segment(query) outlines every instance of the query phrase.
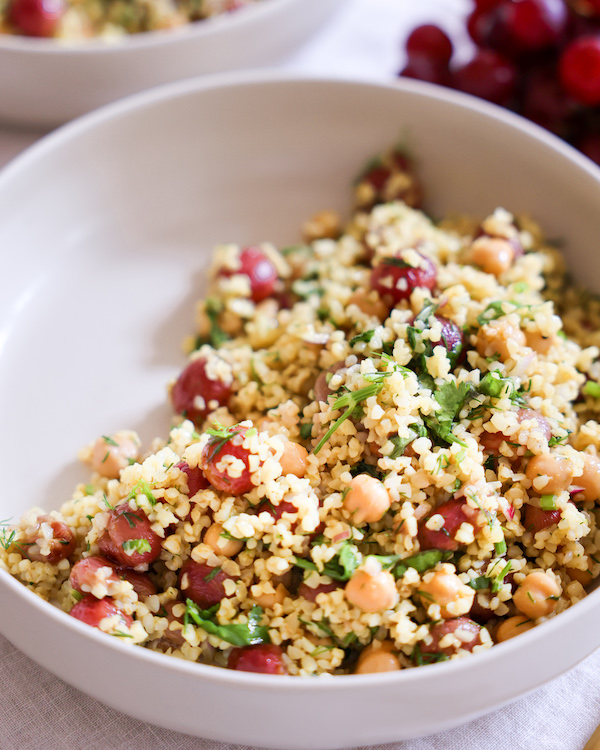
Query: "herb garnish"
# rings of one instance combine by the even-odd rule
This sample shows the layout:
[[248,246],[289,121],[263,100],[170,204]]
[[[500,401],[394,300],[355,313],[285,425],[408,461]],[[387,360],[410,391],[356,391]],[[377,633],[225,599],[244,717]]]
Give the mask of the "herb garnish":
[[403,455],[408,445],[419,437],[427,436],[427,431],[423,424],[416,423],[409,426],[409,437],[394,436],[389,439],[394,445],[394,449],[388,458],[395,459]]
[[146,539],[139,538],[137,539],[133,539],[127,540],[122,543],[122,547],[125,552],[130,556],[134,554],[134,553],[143,554],[147,552],[151,552],[152,548],[150,544]]
[[583,394],[590,396],[593,398],[600,398],[600,383],[591,380],[587,380],[582,389]]
[[340,548],[339,552],[331,560],[324,564],[323,569],[319,570],[316,564],[311,560],[295,557],[293,562],[296,566],[309,571],[317,571],[322,575],[326,575],[337,581],[348,581],[360,564],[362,560],[362,555],[355,546],[349,542],[345,542]]
[[187,627],[191,620],[209,634],[214,635],[231,644],[238,647],[261,644],[270,642],[267,626],[261,625],[263,613],[262,608],[255,606],[249,611],[247,623],[234,623],[220,626],[214,619],[219,606],[203,612],[192,600],[187,599],[184,623]]
[[445,661],[449,659],[448,655],[442,652],[432,653],[428,653],[422,654],[419,643],[417,643],[411,655],[411,658],[417,666],[421,666]]
[[422,573],[436,566],[438,563],[449,560],[453,557],[453,553],[447,550],[432,549],[419,552],[409,557],[402,559],[395,567],[392,572],[395,577],[399,578],[405,574],[409,567],[415,569],[417,572]]
[[143,480],[139,480],[133,488],[127,497],[127,500],[135,500],[137,496],[141,494],[145,495],[149,502],[151,506],[155,506],[157,501],[152,492],[147,482]]
[[457,383],[453,381],[446,381],[432,394],[440,407],[433,416],[425,416],[424,421],[429,430],[447,444],[456,443],[466,447],[465,443],[451,432],[454,421],[468,399],[472,397],[474,393],[472,384],[465,382]]
[[385,377],[389,377],[392,373],[383,372],[385,373],[372,373],[371,378],[365,377],[367,379],[372,379],[372,384],[354,391],[349,391],[338,397],[332,405],[332,410],[347,408],[344,412],[327,431],[315,448],[313,452],[316,455],[340,426],[349,418],[357,412],[362,402],[371,397],[379,394],[383,388]]

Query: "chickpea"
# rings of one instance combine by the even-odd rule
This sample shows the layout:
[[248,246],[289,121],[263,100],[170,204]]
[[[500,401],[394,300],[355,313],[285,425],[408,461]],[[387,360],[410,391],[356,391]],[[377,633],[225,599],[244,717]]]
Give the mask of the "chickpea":
[[365,612],[374,613],[392,609],[400,601],[394,577],[388,571],[382,571],[375,575],[371,575],[364,570],[357,570],[345,586],[345,598],[352,604],[360,608]]
[[535,619],[549,615],[555,610],[561,591],[554,578],[544,572],[538,571],[526,576],[513,595],[513,601],[518,610],[527,617]]
[[280,459],[283,475],[292,474],[300,478],[304,477],[306,473],[308,452],[304,446],[288,440],[284,445],[284,451]]
[[243,541],[232,539],[228,539],[223,536],[223,526],[214,522],[205,533],[203,542],[212,548],[215,553],[227,557],[232,557],[238,554],[243,547]]
[[352,304],[356,305],[361,311],[367,315],[375,317],[380,320],[384,320],[388,317],[389,309],[377,293],[373,291],[369,292],[365,290],[356,290],[349,298],[347,304],[348,306]]
[[473,603],[475,594],[474,589],[464,584],[456,574],[443,571],[435,571],[431,577],[421,583],[418,590],[423,605],[426,609],[433,603],[439,604],[441,616],[445,619],[454,618],[469,612]]
[[92,469],[102,476],[111,479],[117,479],[121,471],[133,461],[137,460],[139,456],[140,442],[136,433],[131,431],[120,431],[111,436],[101,436],[95,443],[92,449],[91,463]]
[[526,340],[525,335],[521,329],[502,318],[484,325],[478,332],[476,346],[477,350],[482,357],[492,357],[499,354],[501,360],[503,361],[511,357],[514,358],[518,356],[519,352],[526,344]]
[[345,496],[343,503],[344,509],[350,513],[352,522],[357,526],[366,523],[372,523],[380,520],[389,509],[391,505],[391,498],[381,481],[367,474],[359,474],[350,481],[348,491]]
[[302,233],[305,241],[310,242],[318,239],[325,238],[337,239],[341,232],[341,219],[338,213],[332,210],[325,210],[315,214],[307,221],[302,225]]
[[583,459],[584,463],[582,475],[576,478],[575,482],[583,488],[582,494],[584,495],[586,501],[595,501],[600,499],[600,458],[589,454],[584,454]]
[[[526,468],[525,475],[532,481],[533,489],[542,494],[554,494],[567,489],[572,481],[574,468],[572,463],[568,458],[553,454],[541,454],[531,458]],[[539,477],[547,477],[547,483],[535,481]]]
[[283,604],[284,599],[289,596],[289,593],[285,587],[281,584],[279,584],[273,593],[262,593],[261,595],[253,597],[254,601],[263,609],[273,609],[276,604]]
[[518,615],[509,618],[499,624],[495,632],[495,639],[497,643],[505,641],[531,629],[536,625],[528,618],[522,615]]
[[511,266],[515,257],[515,251],[511,244],[506,240],[501,238],[482,236],[475,240],[471,246],[470,259],[472,263],[480,267],[484,272],[499,276],[507,271]]
[[555,336],[544,337],[539,331],[528,331],[525,333],[527,345],[539,354],[547,354],[555,342]]
[[568,574],[572,580],[578,581],[582,586],[586,587],[592,582],[593,578],[592,574],[588,571],[584,571],[577,569],[571,568],[567,569]]
[[359,657],[354,674],[366,674],[396,671],[401,669],[400,661],[394,652],[395,646],[393,642],[389,641],[374,641],[363,649]]

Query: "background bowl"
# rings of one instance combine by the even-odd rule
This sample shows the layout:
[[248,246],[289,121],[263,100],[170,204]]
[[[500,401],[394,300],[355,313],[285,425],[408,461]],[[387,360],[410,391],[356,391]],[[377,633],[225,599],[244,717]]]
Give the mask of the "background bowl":
[[[433,215],[459,210],[483,216],[498,205],[538,217],[550,236],[561,238],[576,278],[600,290],[600,269],[593,254],[600,231],[600,171],[566,144],[514,115],[463,95],[410,81],[389,85],[302,79],[271,74],[221,77],[177,84],[112,106],[72,124],[32,148],[0,174],[0,233],[4,286],[0,302],[0,471],[3,478],[0,518],[15,517],[32,505],[58,508],[84,474],[72,459],[81,444],[125,426],[139,430],[146,445],[152,436],[166,433],[171,411],[165,402],[165,384],[184,364],[179,342],[192,330],[194,302],[201,294],[211,245],[220,241],[289,243],[297,240],[299,224],[319,208],[347,209],[352,179],[367,159],[402,136],[418,158]],[[333,748],[375,744],[443,730],[503,705],[569,669],[600,645],[600,591],[549,622],[475,657],[392,674],[307,679],[245,674],[185,662],[128,645],[83,625],[34,596],[19,583],[0,570],[0,630],[19,648],[63,679],[115,708],[168,728],[217,739],[276,748]]]
[[342,4],[344,0],[264,0],[258,4],[216,17],[170,30],[149,32],[125,37],[117,42],[98,40],[77,43],[0,34],[0,121],[14,125],[41,128],[53,127],[122,97],[158,85],[202,74],[271,65],[280,60],[301,45]]

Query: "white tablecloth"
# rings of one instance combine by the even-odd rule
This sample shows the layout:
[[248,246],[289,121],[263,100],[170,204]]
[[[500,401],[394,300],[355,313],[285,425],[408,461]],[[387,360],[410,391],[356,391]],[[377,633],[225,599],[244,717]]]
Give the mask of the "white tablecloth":
[[[0,750],[17,748],[28,750],[124,750],[228,750],[232,745],[194,738],[148,725],[108,708],[67,685],[33,662],[0,636]],[[600,720],[600,650],[569,673],[533,694],[487,716],[460,728],[426,738],[373,748],[382,750],[581,750]],[[389,79],[401,66],[403,59],[402,44],[410,28],[420,22],[437,21],[453,34],[459,45],[459,54],[468,56],[468,46],[461,21],[469,0],[347,0],[347,7],[301,50],[284,62],[281,67],[315,73],[338,74]],[[40,134],[0,130],[0,167],[38,138]]]

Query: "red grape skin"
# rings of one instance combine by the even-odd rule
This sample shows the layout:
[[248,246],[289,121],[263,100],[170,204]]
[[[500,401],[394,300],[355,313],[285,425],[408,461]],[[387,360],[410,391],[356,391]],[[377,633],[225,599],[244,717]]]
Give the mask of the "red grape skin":
[[287,674],[287,670],[283,661],[281,647],[271,644],[260,644],[258,645],[232,649],[228,662],[228,668],[236,670],[267,674]]
[[409,36],[406,43],[406,50],[409,60],[420,59],[426,59],[444,66],[448,65],[453,53],[453,46],[451,41],[447,34],[440,28],[432,24],[425,24],[414,29]]
[[421,255],[422,260],[420,265],[415,267],[397,262],[398,258],[382,258],[380,263],[372,269],[370,282],[372,289],[376,290],[385,303],[394,306],[404,300],[408,300],[415,288],[421,287],[433,290],[436,284],[437,276],[437,270],[433,262],[428,258]]
[[[175,411],[198,424],[202,422],[212,408],[210,404],[213,400],[220,406],[226,405],[231,393],[231,386],[218,379],[212,380],[207,373],[207,363],[205,359],[199,358],[191,361],[183,371],[173,386],[171,393],[171,400]],[[202,397],[204,404],[198,403],[197,397]]]
[[13,0],[8,9],[8,17],[11,23],[23,34],[36,37],[52,37],[55,33],[66,8],[63,0]]
[[240,266],[238,270],[221,269],[218,274],[223,277],[229,277],[235,274],[245,275],[249,279],[251,299],[257,304],[272,295],[277,281],[277,272],[272,262],[259,247],[250,246],[241,249],[239,255]]
[[597,35],[580,37],[571,42],[565,49],[560,57],[559,66],[560,80],[566,92],[583,105],[594,106],[600,104],[600,34]]
[[454,72],[453,77],[454,86],[462,91],[497,104],[504,104],[508,102],[515,90],[517,79],[517,70],[512,62],[492,50],[483,49],[478,51],[471,61]]

